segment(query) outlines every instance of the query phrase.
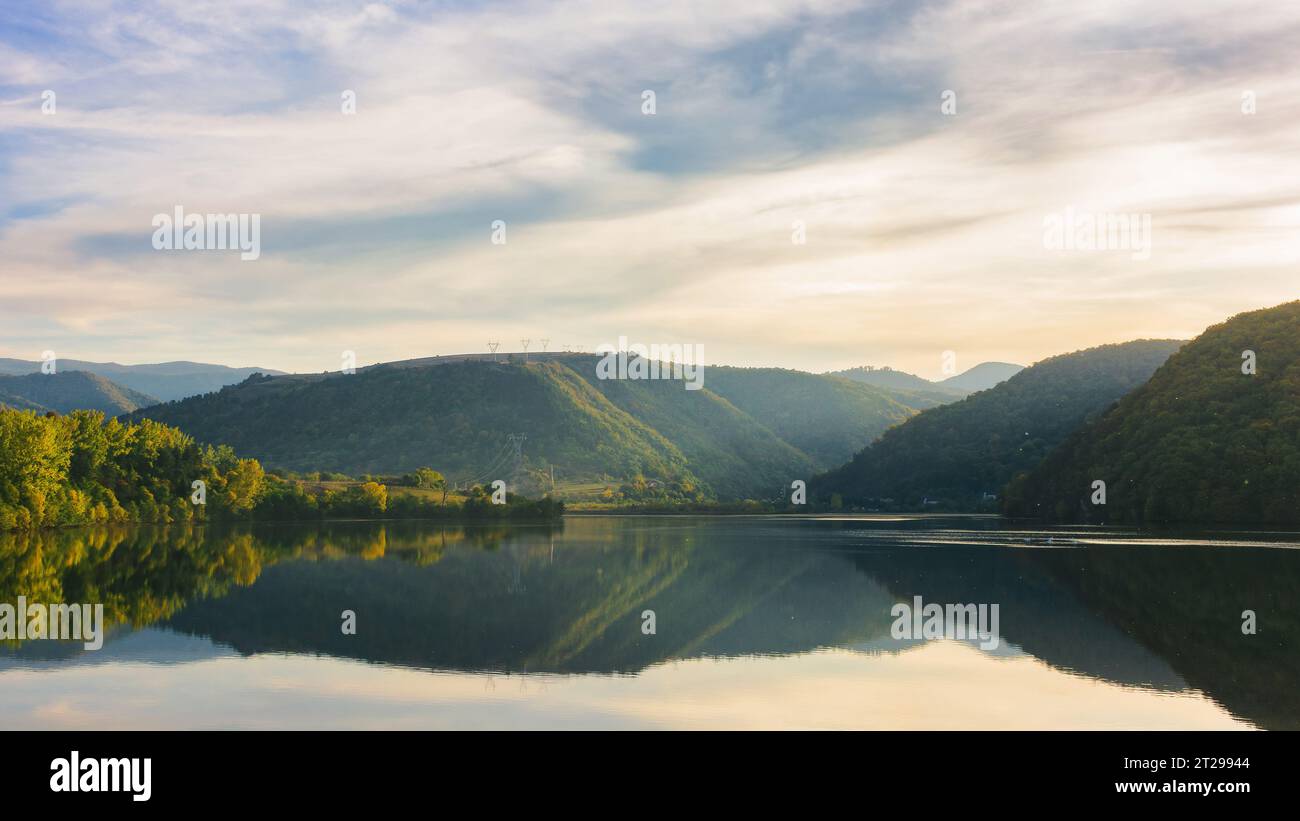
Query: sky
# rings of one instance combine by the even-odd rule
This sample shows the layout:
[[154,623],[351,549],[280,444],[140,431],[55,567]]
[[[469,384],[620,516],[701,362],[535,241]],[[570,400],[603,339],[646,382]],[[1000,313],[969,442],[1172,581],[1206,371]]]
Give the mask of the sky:
[[[823,371],[872,363],[939,378],[947,351],[960,371],[986,359],[1028,364],[1054,354],[1138,338],[1189,338],[1233,314],[1296,299],[1300,250],[1300,4],[1274,0],[960,2],[799,0],[303,3],[296,0],[34,3],[0,0],[0,356],[147,363],[182,359],[295,371],[338,370],[344,350],[363,363],[500,348],[592,349],[616,341],[696,345],[706,362]],[[155,249],[155,215],[183,212],[257,215],[261,252]],[[1133,221],[1130,245],[1052,242],[1048,226],[1116,215]]]

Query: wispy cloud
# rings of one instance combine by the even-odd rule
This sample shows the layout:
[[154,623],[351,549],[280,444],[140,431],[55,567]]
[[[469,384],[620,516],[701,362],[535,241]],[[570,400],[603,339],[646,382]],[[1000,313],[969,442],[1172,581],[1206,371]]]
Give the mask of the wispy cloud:
[[[1300,10],[1277,2],[1043,2],[395,3],[55,3],[43,8],[10,7],[0,19],[0,348],[30,358],[48,347],[79,358],[136,361],[184,358],[307,370],[336,367],[340,349],[355,349],[363,362],[466,350],[493,338],[549,337],[553,344],[596,344],[619,336],[701,342],[718,361],[820,368],[879,362],[935,374],[942,350],[955,350],[967,365],[983,359],[1030,361],[1065,350],[1141,336],[1187,336],[1232,312],[1293,299],[1300,223],[1300,74],[1294,53]],[[151,217],[180,205],[194,212],[258,212],[263,218],[263,257],[153,251]],[[1115,253],[1064,254],[1043,248],[1043,217],[1066,208],[1152,215],[1154,243],[1149,261]],[[507,245],[489,243],[495,219],[507,222]],[[339,112],[343,91],[355,91],[357,114]],[[956,93],[956,115],[940,113],[943,91]],[[644,89],[656,91],[656,114],[641,113]],[[57,93],[57,113],[42,113],[44,90]],[[1241,112],[1244,92],[1255,94],[1256,114]],[[805,226],[807,244],[791,243],[795,223]]]

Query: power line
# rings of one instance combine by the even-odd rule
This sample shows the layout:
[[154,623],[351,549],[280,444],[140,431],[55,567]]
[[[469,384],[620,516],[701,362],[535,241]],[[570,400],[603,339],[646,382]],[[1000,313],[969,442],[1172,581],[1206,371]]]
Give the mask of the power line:
[[502,478],[503,474],[513,482],[523,467],[523,444],[527,438],[525,433],[509,433],[506,442],[497,453],[487,468],[478,474],[457,483],[457,487],[468,488],[481,483],[485,480]]
[[488,464],[488,468],[480,473],[457,483],[458,488],[462,486],[466,489],[480,483],[499,471],[510,459],[512,455],[511,446],[507,443],[501,447],[494,457]]

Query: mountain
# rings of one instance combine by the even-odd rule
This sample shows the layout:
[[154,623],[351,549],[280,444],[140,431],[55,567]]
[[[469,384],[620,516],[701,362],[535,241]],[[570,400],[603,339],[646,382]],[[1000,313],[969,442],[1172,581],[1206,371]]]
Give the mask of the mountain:
[[[57,362],[58,371],[81,371],[105,377],[118,384],[163,401],[169,401],[218,390],[226,385],[235,384],[258,372],[277,375],[282,372],[257,368],[232,368],[226,366],[182,361],[152,364],[130,365],[91,362],[60,358]],[[0,374],[22,375],[40,372],[42,362],[0,358]]]
[[80,371],[61,371],[54,374],[37,373],[20,376],[0,376],[0,403],[17,409],[48,410],[65,413],[78,409],[99,410],[111,416],[127,413],[158,403],[155,398],[115,383],[102,376]]
[[[1081,429],[1039,465],[1006,488],[1004,508],[1008,514],[1039,516],[1057,520],[1161,523],[1300,523],[1300,301],[1275,307],[1241,314],[1210,328],[1175,354],[1143,385],[1094,422]],[[1106,482],[1106,504],[1092,504],[1094,480]],[[1253,352],[1256,373],[1245,373],[1247,352]]]
[[888,389],[898,389],[914,391],[934,391],[964,395],[960,389],[942,388],[936,383],[913,374],[886,367],[862,366],[854,368],[832,372],[828,375],[843,377],[850,380]]
[[956,390],[971,393],[989,389],[1009,379],[1024,369],[1024,366],[1009,363],[995,362],[984,362],[960,374],[948,378],[937,383],[940,388]]
[[[355,374],[256,376],[212,394],[155,406],[137,414],[178,426],[201,441],[229,445],[275,469],[340,471],[351,474],[404,472],[429,464],[455,480],[489,481],[518,474],[549,477],[551,466],[560,482],[618,482],[638,476],[676,485],[688,496],[694,488],[721,498],[776,498],[788,493],[791,482],[843,461],[890,426],[915,412],[876,389],[837,378],[776,369],[705,368],[702,390],[686,390],[681,380],[626,380],[597,378],[598,355],[552,353],[523,362],[520,357],[451,357],[404,361],[359,369]],[[509,436],[524,434],[517,457]]]
[[1019,365],[997,362],[985,362],[955,376],[936,382],[905,372],[886,367],[864,366],[833,372],[828,375],[841,377],[888,390],[895,400],[914,407],[919,410],[944,404],[999,384],[1025,368]]
[[1030,469],[1091,416],[1102,412],[1113,402],[1143,383],[1183,343],[1173,340],[1143,340],[1104,346],[1050,358],[1021,371],[1000,385],[944,406],[928,410],[891,429],[847,464],[816,479],[811,487],[818,500],[838,494],[845,503],[906,509],[935,505],[944,509],[973,510],[991,506],[984,495],[996,493],[1018,472]]

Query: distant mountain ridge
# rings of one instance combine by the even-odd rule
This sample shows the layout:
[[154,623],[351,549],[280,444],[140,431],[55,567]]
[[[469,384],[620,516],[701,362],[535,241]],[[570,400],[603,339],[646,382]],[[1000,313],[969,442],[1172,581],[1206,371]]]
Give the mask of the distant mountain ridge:
[[888,367],[863,366],[832,372],[828,374],[892,390],[930,396],[941,404],[944,396],[961,398],[971,393],[994,387],[1024,369],[1024,366],[999,362],[986,362],[979,364],[960,374],[938,381],[931,381],[913,374]]
[[1022,365],[1000,362],[983,362],[966,371],[943,380],[937,383],[940,387],[975,392],[991,388],[1009,379],[1026,368]]
[[938,390],[949,391],[939,388],[937,383],[904,371],[896,370],[890,367],[861,366],[853,368],[830,372],[828,374],[879,387],[909,390]]
[[[226,385],[239,383],[256,372],[278,375],[283,372],[260,368],[236,368],[220,365],[183,361],[134,365],[94,362],[71,359],[56,359],[56,372],[80,371],[104,377],[120,385],[161,401],[169,401],[218,390]],[[41,372],[42,362],[0,357],[0,374],[21,375]]]

